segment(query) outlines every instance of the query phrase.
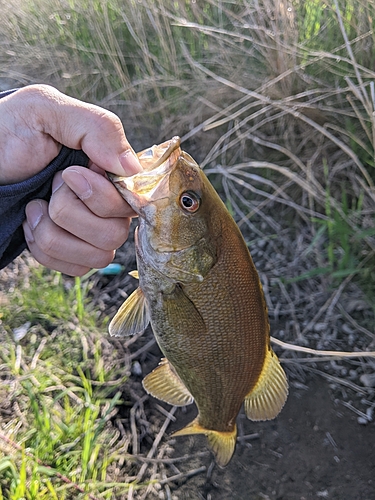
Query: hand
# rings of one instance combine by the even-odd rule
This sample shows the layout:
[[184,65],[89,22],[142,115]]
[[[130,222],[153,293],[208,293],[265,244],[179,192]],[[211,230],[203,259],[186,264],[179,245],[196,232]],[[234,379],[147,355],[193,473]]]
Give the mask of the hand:
[[101,173],[79,166],[72,166],[55,175],[52,186],[53,193],[49,202],[42,200],[34,200],[27,205],[26,210],[27,219],[23,225],[26,239],[30,252],[41,263],[47,267],[75,276],[80,276],[86,273],[91,268],[101,268],[109,264],[114,258],[115,250],[125,242],[128,236],[131,217],[135,215],[131,208],[124,201],[110,181]]
[[104,267],[113,260],[114,252],[127,238],[131,216],[135,215],[104,174],[105,170],[121,175],[131,175],[141,170],[139,161],[127,141],[121,122],[117,116],[103,109],[77,100],[60,93],[54,88],[42,85],[37,85],[24,88],[0,100],[0,156],[2,160],[0,167],[0,184],[15,183],[28,178],[45,168],[58,155],[62,144],[74,149],[82,149],[90,159],[89,170],[75,165],[55,175],[52,188],[53,193],[49,203],[42,200],[33,200],[26,208],[27,219],[23,225],[26,239],[31,253],[43,265],[71,275],[83,275],[92,267]]

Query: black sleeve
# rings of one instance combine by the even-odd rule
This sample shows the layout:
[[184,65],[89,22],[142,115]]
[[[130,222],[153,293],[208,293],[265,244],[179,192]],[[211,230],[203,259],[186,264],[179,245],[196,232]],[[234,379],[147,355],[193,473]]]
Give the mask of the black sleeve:
[[[6,266],[26,248],[26,244],[22,227],[22,223],[25,218],[25,208],[28,202],[34,199],[38,199],[50,200],[52,181],[55,173],[72,165],[79,165],[87,167],[88,163],[88,157],[82,150],[74,150],[63,146],[58,156],[43,170],[31,178],[15,184],[0,186],[0,269]],[[0,93],[0,98],[14,91],[15,90]]]

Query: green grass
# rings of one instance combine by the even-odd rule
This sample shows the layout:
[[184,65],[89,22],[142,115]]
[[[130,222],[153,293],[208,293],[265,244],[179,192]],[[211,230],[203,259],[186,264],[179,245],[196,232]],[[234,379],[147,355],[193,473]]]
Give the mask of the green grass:
[[[47,499],[90,498],[100,494],[100,498],[113,498],[113,494],[120,495],[128,490],[129,485],[126,479],[126,466],[120,480],[114,480],[112,470],[128,456],[131,465],[132,459],[127,450],[127,445],[111,421],[124,403],[121,389],[126,381],[122,360],[106,366],[101,344],[107,333],[99,324],[95,325],[95,314],[83,305],[88,303],[87,287],[82,288],[80,280],[63,279],[60,274],[38,266],[31,269],[26,282],[21,279],[3,311],[0,326],[1,343],[0,362],[2,366],[1,400],[4,404],[17,405],[19,416],[0,417],[0,499]],[[29,320],[29,331],[18,342],[13,339],[12,329]],[[114,349],[112,354],[115,362],[116,354]]]
[[25,282],[20,284],[11,294],[12,309],[6,309],[1,312],[0,319],[10,327],[15,327],[28,321],[37,321],[46,328],[58,322],[66,322],[74,320],[85,326],[95,325],[95,316],[92,312],[87,297],[87,283],[78,278],[69,280],[63,278],[61,273],[49,271],[41,266],[31,270],[31,274]]

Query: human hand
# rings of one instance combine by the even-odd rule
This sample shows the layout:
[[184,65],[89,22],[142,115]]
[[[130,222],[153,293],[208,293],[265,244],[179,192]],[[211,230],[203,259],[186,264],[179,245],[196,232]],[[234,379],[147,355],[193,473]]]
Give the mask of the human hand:
[[90,159],[89,169],[74,166],[56,174],[52,186],[53,193],[49,203],[43,200],[33,200],[26,208],[27,219],[23,225],[27,243],[33,256],[44,265],[71,275],[82,275],[92,267],[104,267],[113,260],[114,252],[127,238],[131,216],[135,215],[104,174],[105,170],[120,175],[131,175],[142,169],[125,136],[121,122],[117,116],[105,110],[69,97],[48,86],[36,85],[22,89],[0,100],[1,123],[0,128],[0,184],[8,184],[27,179],[43,169],[58,155],[62,144],[74,149],[82,149]]
[[124,201],[112,184],[102,173],[86,168],[78,166],[72,166],[55,174],[52,186],[53,193],[49,202],[42,200],[33,200],[26,207],[27,220],[23,224],[26,241],[30,251],[36,260],[47,267],[75,276],[81,276],[93,268],[105,267],[114,259],[115,250],[125,242],[128,236],[131,217],[135,215],[131,208]]

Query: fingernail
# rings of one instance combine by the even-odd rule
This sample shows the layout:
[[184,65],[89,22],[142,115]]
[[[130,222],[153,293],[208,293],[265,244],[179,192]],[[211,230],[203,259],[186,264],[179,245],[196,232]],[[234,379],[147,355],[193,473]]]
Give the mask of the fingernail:
[[38,200],[34,200],[29,203],[26,208],[26,212],[27,220],[29,226],[32,231],[36,228],[40,221],[43,215],[42,205],[41,204]]
[[73,169],[68,169],[64,174],[64,178],[67,182],[69,186],[76,194],[80,199],[84,200],[88,198],[92,195],[92,188],[90,184],[86,178],[78,171]]
[[34,241],[34,239],[32,231],[27,221],[25,221],[23,225],[24,235],[25,233],[25,238],[28,243],[33,243]]
[[143,170],[138,158],[135,154],[131,149],[129,149],[123,153],[119,156],[119,160],[123,169],[124,169],[125,173],[130,176],[140,172]]
[[60,174],[56,174],[53,180],[52,185],[52,194],[53,194],[64,184],[64,180],[62,179],[61,172],[58,173]]

